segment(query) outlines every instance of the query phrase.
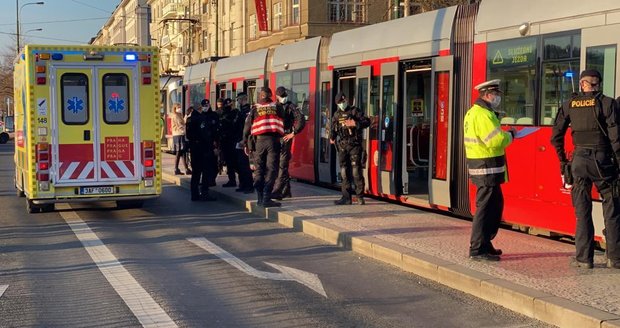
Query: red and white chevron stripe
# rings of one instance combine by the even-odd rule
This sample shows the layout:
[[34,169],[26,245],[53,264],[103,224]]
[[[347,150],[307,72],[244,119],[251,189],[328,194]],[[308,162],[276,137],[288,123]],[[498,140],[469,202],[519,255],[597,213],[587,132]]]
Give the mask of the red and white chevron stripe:
[[101,169],[100,173],[102,178],[106,179],[115,178],[131,178],[135,177],[134,165],[132,161],[101,161]]
[[93,179],[95,170],[94,169],[94,161],[77,161],[75,162],[61,162],[59,172],[60,176],[60,180],[74,180]]

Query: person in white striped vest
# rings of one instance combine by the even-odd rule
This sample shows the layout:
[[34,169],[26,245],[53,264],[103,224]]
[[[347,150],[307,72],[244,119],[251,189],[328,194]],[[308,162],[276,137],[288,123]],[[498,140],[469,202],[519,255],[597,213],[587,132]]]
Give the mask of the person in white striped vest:
[[284,110],[282,105],[272,100],[272,93],[271,89],[267,87],[263,87],[260,92],[259,101],[254,107],[246,119],[243,136],[246,153],[251,154],[255,164],[256,168],[254,172],[254,187],[257,193],[258,199],[257,205],[264,207],[276,207],[282,205],[272,200],[272,191],[278,172],[281,147],[280,139],[284,134]]

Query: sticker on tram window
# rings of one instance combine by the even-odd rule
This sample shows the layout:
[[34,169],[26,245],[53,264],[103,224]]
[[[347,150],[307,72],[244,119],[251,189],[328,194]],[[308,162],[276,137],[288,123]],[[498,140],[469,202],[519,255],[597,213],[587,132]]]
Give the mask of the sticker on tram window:
[[103,88],[104,102],[103,106],[104,110],[104,121],[108,124],[124,124],[128,122],[130,118],[129,80],[126,74],[118,73],[111,73],[103,75]]

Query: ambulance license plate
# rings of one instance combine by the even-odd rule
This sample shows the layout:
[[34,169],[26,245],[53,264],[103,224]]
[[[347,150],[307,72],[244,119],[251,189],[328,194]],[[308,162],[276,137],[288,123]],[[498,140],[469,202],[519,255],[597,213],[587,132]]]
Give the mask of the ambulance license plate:
[[106,194],[114,194],[114,187],[112,186],[108,186],[104,187],[80,187],[80,195],[87,195]]

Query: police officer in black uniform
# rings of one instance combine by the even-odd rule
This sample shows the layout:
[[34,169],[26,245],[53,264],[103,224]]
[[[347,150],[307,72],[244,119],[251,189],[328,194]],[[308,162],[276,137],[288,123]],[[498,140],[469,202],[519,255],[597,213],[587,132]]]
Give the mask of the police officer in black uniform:
[[235,151],[237,162],[237,171],[239,178],[239,187],[234,191],[241,192],[248,194],[254,192],[252,177],[252,172],[250,168],[249,159],[248,155],[245,153],[243,145],[243,132],[246,119],[251,111],[251,107],[248,101],[247,93],[241,92],[236,95],[239,109],[233,123],[233,131],[234,129],[233,139],[235,143]]
[[214,156],[213,141],[216,134],[217,124],[209,121],[209,116],[202,112],[202,107],[195,111],[192,106],[187,111],[191,111],[191,115],[187,118],[186,125],[186,137],[188,140],[190,149],[192,170],[191,179],[191,200],[195,201],[201,200],[214,202],[215,198],[209,195],[209,186],[208,179],[210,171],[208,163]]
[[[342,181],[341,189],[342,193],[342,198],[334,202],[337,205],[348,205],[352,204],[352,193],[355,192],[357,200],[357,204],[364,205],[365,203],[363,196],[365,185],[362,169],[363,169],[364,151],[362,143],[363,139],[362,130],[370,126],[370,121],[359,108],[355,107],[349,105],[346,97],[343,93],[339,93],[335,98],[335,102],[338,108],[332,119],[331,125],[330,144],[336,144],[338,152]],[[354,191],[350,183],[355,183],[355,189]]]
[[600,93],[601,75],[598,71],[590,69],[580,73],[580,86],[582,92],[574,96],[559,109],[552,132],[551,142],[556,149],[563,173],[569,162],[564,147],[564,139],[567,129],[571,126],[573,143],[575,147],[572,158],[571,170],[574,181],[571,193],[577,219],[575,238],[576,258],[570,265],[585,268],[593,268],[594,250],[594,228],[592,218],[592,203],[591,190],[594,183],[603,200],[602,206],[605,223],[605,236],[607,248],[607,267],[620,269],[620,196],[618,190],[618,181],[620,150],[620,112],[616,101]]
[[273,201],[271,195],[274,183],[277,176],[279,165],[279,159],[281,146],[280,139],[284,134],[283,109],[282,105],[277,103],[272,100],[272,93],[271,89],[267,87],[263,87],[260,92],[259,101],[254,107],[250,113],[246,122],[244,130],[244,142],[249,152],[253,152],[253,157],[256,167],[254,174],[254,184],[258,197],[258,205],[264,207],[271,207],[280,206],[281,204]]
[[223,185],[223,187],[233,187],[237,186],[235,173],[237,173],[237,169],[236,142],[234,137],[235,131],[235,126],[234,128],[235,121],[238,115],[238,110],[232,106],[232,100],[228,98],[224,100],[224,104],[220,118],[220,135],[219,133],[220,140],[219,145],[222,156],[227,168],[228,182]]
[[281,150],[278,176],[275,183],[272,194],[272,198],[280,200],[287,197],[292,197],[290,185],[289,163],[292,156],[291,149],[294,137],[302,131],[305,125],[305,118],[297,106],[290,101],[286,89],[282,85],[276,89],[276,95],[278,103],[282,105],[284,109],[284,126],[285,134],[281,141]]
[[211,124],[215,121],[215,126],[213,129],[214,133],[212,139],[213,148],[214,156],[209,156],[206,163],[207,167],[208,173],[205,179],[208,186],[211,187],[216,186],[216,182],[217,175],[219,171],[218,165],[217,152],[216,153],[217,147],[216,146],[219,140],[219,123],[219,117],[210,105],[210,101],[207,99],[203,99],[201,102],[202,114],[205,119]]

